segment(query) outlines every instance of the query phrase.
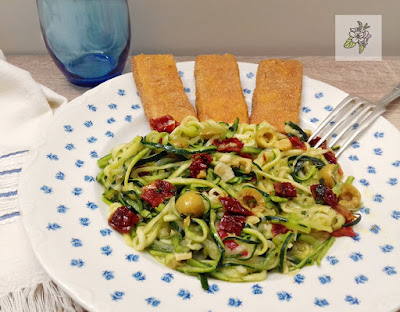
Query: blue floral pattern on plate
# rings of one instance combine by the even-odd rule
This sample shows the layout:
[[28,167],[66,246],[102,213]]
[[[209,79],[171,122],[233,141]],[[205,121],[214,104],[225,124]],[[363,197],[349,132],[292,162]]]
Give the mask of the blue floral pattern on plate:
[[[339,238],[319,266],[308,267],[294,275],[269,274],[267,280],[251,284],[232,284],[210,279],[208,291],[203,291],[197,278],[185,275],[160,265],[148,253],[138,253],[124,243],[122,236],[107,225],[107,206],[101,202],[102,187],[96,182],[97,160],[117,144],[129,141],[137,134],[144,135],[150,130],[130,73],[106,82],[61,108],[46,133],[46,142],[33,155],[28,166],[22,172],[20,195],[23,219],[34,249],[42,264],[55,280],[60,282],[85,308],[96,311],[131,310],[133,306],[139,311],[264,311],[267,302],[268,309],[320,311],[362,311],[381,310],[383,301],[389,310],[400,309],[400,299],[396,294],[400,283],[399,264],[400,210],[395,199],[399,189],[400,167],[398,149],[390,147],[400,140],[400,133],[383,118],[379,118],[339,159],[346,175],[355,175],[355,186],[361,191],[364,205],[361,211],[363,220],[354,228],[358,235],[354,238]],[[321,82],[304,77],[300,126],[312,129],[345,97],[345,93]],[[250,109],[258,65],[239,63],[240,74],[244,95]],[[187,96],[191,103],[195,102],[194,62],[177,63]]]

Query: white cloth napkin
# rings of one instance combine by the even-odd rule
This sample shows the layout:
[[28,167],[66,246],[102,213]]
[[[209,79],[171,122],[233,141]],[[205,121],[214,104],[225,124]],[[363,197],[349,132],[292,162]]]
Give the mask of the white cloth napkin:
[[74,311],[82,309],[54,284],[43,270],[34,255],[21,222],[17,201],[18,195],[18,181],[23,164],[27,158],[30,150],[35,148],[38,135],[47,126],[53,115],[53,110],[67,102],[66,98],[35,82],[28,72],[6,62],[4,55],[0,49],[0,190],[0,311],[60,311],[64,310]]

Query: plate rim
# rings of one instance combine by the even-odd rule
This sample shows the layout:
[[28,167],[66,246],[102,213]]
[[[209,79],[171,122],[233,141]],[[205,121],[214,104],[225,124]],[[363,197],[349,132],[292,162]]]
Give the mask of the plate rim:
[[[90,311],[97,311],[96,307],[91,303],[83,299],[66,283],[62,279],[58,278],[56,270],[48,264],[45,255],[41,254],[37,248],[37,244],[34,240],[34,236],[29,234],[34,233],[34,226],[29,223],[25,215],[29,209],[26,207],[27,201],[24,199],[25,193],[29,193],[26,188],[22,187],[32,173],[32,166],[40,155],[40,150],[49,138],[46,132],[46,129],[55,123],[60,115],[64,113],[64,111],[72,110],[81,103],[84,102],[87,97],[96,93],[107,84],[115,83],[115,81],[124,79],[129,75],[134,83],[132,72],[127,72],[127,73],[113,78],[85,92],[81,95],[70,101],[56,110],[52,118],[46,127],[41,132],[38,139],[38,143],[28,151],[27,159],[23,165],[18,186],[18,204],[21,214],[22,224],[27,234],[30,245],[42,268],[49,276],[53,282],[59,286],[74,300],[84,308]],[[397,132],[399,135],[400,131],[395,126],[382,116],[377,119],[377,122],[383,122],[385,126],[389,128],[388,130]],[[319,83],[330,87],[345,94],[344,97],[348,95],[347,93],[341,90],[336,87],[322,81],[311,78],[307,76],[303,75],[303,79],[306,78]],[[188,65],[194,65],[195,61],[186,61],[182,62],[177,62],[176,64]],[[238,64],[247,64],[258,67],[258,63],[244,62],[238,62]],[[399,305],[395,307],[400,308],[400,300]]]

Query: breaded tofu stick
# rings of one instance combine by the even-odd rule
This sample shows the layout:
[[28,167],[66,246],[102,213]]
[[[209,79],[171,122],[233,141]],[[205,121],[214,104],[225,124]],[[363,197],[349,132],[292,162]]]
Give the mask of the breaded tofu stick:
[[146,116],[149,120],[161,117],[161,116],[170,115],[176,120],[180,122],[188,115],[196,116],[195,110],[189,101],[184,91],[183,85],[177,70],[176,64],[172,54],[166,55],[146,55],[143,54],[132,57],[132,70],[137,89],[141,99]]
[[228,123],[233,123],[238,116],[240,121],[248,123],[248,114],[247,107],[240,82],[238,65],[234,56],[230,54],[224,55],[201,55],[197,56],[195,64],[196,96],[196,107],[199,121],[204,121],[211,118],[215,121],[222,121]]
[[292,60],[285,60],[273,59],[260,62],[257,73],[256,80],[256,87],[254,91],[252,102],[252,112],[250,118],[250,123],[260,123],[265,120],[273,126],[280,132],[284,132],[284,121],[291,121],[295,123],[299,123],[299,118],[301,99],[303,70],[301,61]]

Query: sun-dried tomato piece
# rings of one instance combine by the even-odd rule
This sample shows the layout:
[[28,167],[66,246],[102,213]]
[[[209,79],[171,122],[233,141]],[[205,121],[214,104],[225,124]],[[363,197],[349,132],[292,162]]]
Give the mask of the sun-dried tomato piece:
[[175,121],[173,117],[169,115],[166,115],[155,119],[151,119],[149,120],[151,128],[159,132],[164,132],[171,133],[180,123],[176,121]]
[[240,152],[244,145],[239,139],[235,138],[227,138],[229,139],[221,140],[223,141],[216,139],[214,140],[213,145],[217,146],[217,151],[220,152]]
[[193,159],[201,158],[204,163],[208,165],[209,164],[213,161],[213,159],[211,155],[206,153],[201,153],[203,154],[197,153],[191,156],[192,160]]
[[332,208],[336,208],[338,201],[337,197],[335,193],[333,193],[332,189],[326,185],[318,184],[319,185],[314,185],[310,186],[310,189],[314,198],[318,204],[326,204],[332,207]]
[[221,229],[220,230],[219,228],[218,233],[222,241],[225,237],[229,236],[228,233]]
[[219,229],[225,231],[225,232],[234,234],[238,236],[240,233],[243,227],[244,222],[246,218],[245,216],[234,215],[230,214],[227,212],[225,212],[219,224]]
[[315,185],[311,185],[310,188],[312,194],[317,204],[323,204],[325,203],[323,199],[325,191],[325,185],[319,184]]
[[136,214],[126,207],[124,206],[123,206],[116,209],[113,214],[109,217],[108,222],[111,227],[116,230],[122,233],[129,233],[135,224],[139,222],[139,218]]
[[305,143],[300,140],[297,136],[289,136],[289,139],[294,149],[300,149],[305,150],[307,149]]
[[246,158],[253,160],[255,159],[249,154],[247,153],[238,153],[237,155],[241,157]]
[[175,190],[174,186],[170,183],[166,181],[160,180],[156,180],[143,187],[142,190],[141,199],[142,199],[150,203],[153,208],[158,206],[165,200],[174,196],[175,194]]
[[[240,245],[233,240],[227,240],[223,242],[228,248],[232,250],[239,246]],[[228,233],[221,229],[219,229],[218,232],[219,235],[222,240],[228,236],[229,236]]]
[[338,203],[338,199],[335,193],[334,194],[332,190],[330,187],[326,186],[325,187],[325,193],[323,198],[326,203],[333,208],[337,208],[336,207]]
[[352,228],[353,227],[343,227],[341,228],[336,230],[331,233],[330,235],[336,237],[348,236],[349,237],[355,237],[357,235]]
[[[309,142],[310,146],[314,147],[317,144],[321,138],[321,137],[318,136],[314,138]],[[323,149],[327,149],[327,143],[325,139],[320,146]]]
[[331,151],[329,151],[323,154],[323,155],[327,161],[331,164],[337,164],[337,160],[335,154]]
[[210,164],[213,160],[213,159],[210,155],[205,153],[201,154],[200,153],[196,153],[196,154],[191,156],[192,159],[194,159],[189,168],[190,170],[190,176],[193,178],[197,178],[198,174],[203,170],[205,170],[208,168],[208,164]]
[[219,197],[219,199],[222,204],[227,211],[233,214],[237,215],[248,216],[253,215],[253,213],[242,206],[239,201],[235,198],[231,197]]
[[233,240],[228,240],[224,241],[224,244],[231,250],[237,249],[236,248],[240,245],[237,243]]
[[288,182],[284,182],[280,183],[281,182],[275,182],[274,185],[275,195],[282,197],[287,198],[297,197],[297,191],[295,186]]
[[330,206],[335,209],[338,213],[342,214],[346,219],[347,220],[352,220],[353,216],[351,212],[345,207],[339,204],[338,203],[338,199],[336,195],[332,190],[330,187],[320,184],[316,185],[313,185],[309,187],[315,200],[317,204],[326,204]]
[[275,236],[279,234],[284,234],[288,232],[289,231],[286,227],[286,226],[279,224],[274,223],[272,224],[272,228],[271,230],[273,235]]

